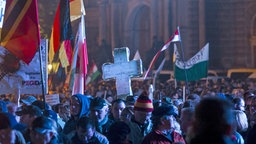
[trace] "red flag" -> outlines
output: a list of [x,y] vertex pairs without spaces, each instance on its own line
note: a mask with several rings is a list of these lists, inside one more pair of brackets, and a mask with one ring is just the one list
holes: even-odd
[[58,6],[54,20],[54,22],[52,30],[50,44],[49,57],[49,61],[52,62],[54,57],[54,55],[59,49],[59,57],[63,68],[64,67],[68,66],[71,64],[72,52],[71,42],[72,38],[72,29],[70,19],[70,11],[69,0],[61,0]]
[[39,46],[40,40],[40,35],[38,18],[38,14],[37,1],[35,0],[7,0],[6,2],[6,6],[4,19],[3,26],[1,34],[1,46],[5,47],[7,49],[14,55],[26,63],[29,64],[30,62],[33,58]]
[[145,74],[144,79],[146,79],[149,73],[149,72],[152,68],[157,59],[160,55],[162,51],[166,50],[169,46],[171,42],[174,42],[181,41],[180,35],[179,32],[179,28],[177,28],[177,30],[175,32],[169,39],[165,44],[157,53],[153,58],[150,64],[148,69]]

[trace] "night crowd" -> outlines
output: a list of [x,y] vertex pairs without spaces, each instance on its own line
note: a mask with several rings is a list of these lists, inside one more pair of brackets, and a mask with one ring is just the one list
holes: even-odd
[[33,95],[22,96],[19,100],[19,104],[15,103],[8,95],[2,96],[0,102],[0,143],[3,144],[92,144],[256,144],[256,83],[255,79],[237,80],[236,79],[217,79],[201,80],[194,82],[176,82],[173,80],[164,81],[156,80],[154,92],[150,93],[149,88],[153,80],[137,81],[132,81],[132,86],[133,96],[128,96],[124,99],[116,97],[115,81],[103,81],[99,80],[92,82],[86,86],[85,95],[79,94],[72,95],[63,88],[59,88],[60,99],[61,103],[51,106],[43,101],[41,96]]

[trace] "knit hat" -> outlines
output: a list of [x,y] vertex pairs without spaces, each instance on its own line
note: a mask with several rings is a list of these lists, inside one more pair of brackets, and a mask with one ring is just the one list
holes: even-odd
[[151,112],[153,111],[153,106],[152,102],[149,98],[149,97],[144,95],[140,95],[136,101],[134,105],[134,110],[136,111]]

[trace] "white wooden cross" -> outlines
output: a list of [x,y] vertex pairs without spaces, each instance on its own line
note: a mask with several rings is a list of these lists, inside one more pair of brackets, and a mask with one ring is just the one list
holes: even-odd
[[124,97],[128,96],[132,96],[131,81],[131,77],[141,76],[143,72],[142,69],[142,63],[141,59],[139,60],[133,60],[129,61],[129,58],[130,52],[128,48],[129,47],[123,47],[121,48],[115,48],[114,51],[114,64],[108,63],[103,64],[102,68],[103,74],[103,80],[114,79],[116,80],[116,84],[117,96],[122,96]]

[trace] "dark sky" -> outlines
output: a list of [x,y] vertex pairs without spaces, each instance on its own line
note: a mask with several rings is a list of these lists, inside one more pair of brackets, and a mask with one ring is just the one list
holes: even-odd
[[41,37],[44,38],[50,38],[51,29],[54,19],[55,14],[57,7],[59,1],[57,0],[38,0],[38,5],[39,21],[41,33]]

